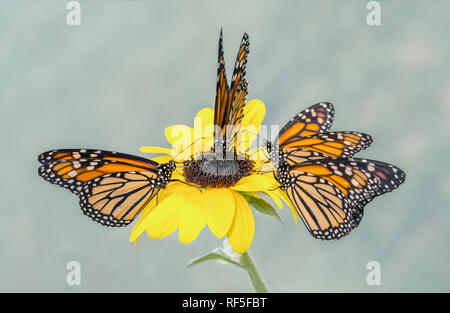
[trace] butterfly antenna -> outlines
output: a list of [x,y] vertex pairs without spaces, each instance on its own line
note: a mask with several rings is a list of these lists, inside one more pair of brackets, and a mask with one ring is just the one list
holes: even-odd
[[[181,151],[176,154],[173,158],[175,160],[177,157],[188,149],[190,148],[200,140],[206,139],[204,138],[206,137],[201,137],[197,139],[196,140],[186,147]],[[203,149],[201,152],[203,153]],[[179,162],[181,161],[176,161]]]
[[[271,141],[260,135],[259,134],[259,133],[254,132],[248,129],[244,129],[241,131],[242,133],[247,132],[253,135],[257,138],[257,144],[258,142],[257,149],[266,148],[266,144]],[[260,140],[262,140],[262,145],[258,144],[260,143]]]
[[269,173],[275,171],[276,167],[275,169],[274,167],[270,169],[262,170],[263,164],[266,164],[271,162],[269,161],[262,163],[261,165],[257,171],[256,170],[256,174],[264,174]]
[[270,156],[267,155],[266,151],[267,150],[261,147],[258,148],[257,147],[253,153],[248,155],[249,158],[251,159],[252,156],[259,153],[262,149],[262,151],[264,155],[265,161],[264,161],[265,163],[270,162]]
[[179,179],[174,179],[170,181],[174,182],[175,181],[180,182],[189,186],[194,187],[200,191],[201,192],[203,192],[201,188],[198,186],[197,186],[191,182],[186,182]]

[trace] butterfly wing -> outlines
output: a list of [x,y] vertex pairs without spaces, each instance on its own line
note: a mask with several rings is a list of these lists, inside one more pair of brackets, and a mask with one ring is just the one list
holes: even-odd
[[118,172],[120,173],[108,174],[96,178],[87,182],[83,187],[80,193],[80,206],[84,214],[88,216],[95,221],[103,225],[117,227],[125,226],[132,222],[146,204],[156,195],[158,190],[155,185],[157,174],[153,172]]
[[58,185],[69,190],[78,195],[83,184],[95,178],[106,174],[130,171],[143,171],[156,172],[156,168],[159,164],[147,159],[127,154],[108,151],[87,149],[63,149],[59,150],[54,150],[43,153],[37,157],[42,164],[39,168],[38,172],[40,176],[50,183]]
[[[248,92],[248,84],[245,77],[246,73],[246,68],[249,51],[249,37],[247,33],[244,33],[236,59],[231,83],[230,90],[230,95],[229,99],[230,105],[230,113],[228,117],[229,125],[235,126],[239,125],[242,120],[245,103]],[[232,136],[227,138],[233,138]]]
[[218,68],[217,77],[216,94],[214,116],[214,124],[220,128],[222,132],[215,131],[215,139],[217,143],[222,138],[224,129],[227,122],[230,110],[229,103],[229,89],[225,69],[225,65],[223,47],[223,41],[222,30],[221,30],[219,39],[218,56]]
[[327,102],[321,102],[310,107],[298,114],[287,123],[280,132],[277,141],[281,150],[286,145],[298,141],[303,138],[328,131],[332,124],[334,116],[334,108],[332,104]]
[[371,160],[352,158],[338,158],[317,160],[292,166],[289,171],[289,175],[284,180],[286,192],[297,212],[310,232],[315,238],[327,240],[338,239],[350,233],[352,229],[358,226],[362,218],[364,206],[375,197],[394,190],[405,181],[405,173],[397,167],[383,162]]
[[288,165],[292,165],[297,163],[301,163],[310,160],[321,159],[329,157],[333,158],[344,157],[351,157],[358,152],[369,147],[372,142],[371,136],[360,132],[347,132],[342,131],[338,132],[330,132],[320,133],[294,141],[283,145],[283,149]]
[[124,226],[130,223],[147,203],[155,196],[160,188],[164,188],[170,177],[172,172],[168,164],[159,164],[147,159],[127,154],[108,151],[84,149],[66,149],[49,151],[40,155],[38,159],[42,164],[39,169],[38,174],[49,182],[68,189],[80,197],[80,205],[84,214],[103,225],[117,227]]
[[230,114],[228,118],[228,123],[229,127],[226,131],[225,139],[227,144],[227,151],[233,149],[237,152],[237,135],[241,128],[241,124],[244,114],[244,110],[248,93],[248,84],[246,80],[246,67],[249,51],[249,36],[245,33],[244,33],[237,56],[233,73],[230,91]]
[[248,84],[245,78],[247,61],[249,50],[249,39],[248,34],[244,33],[237,56],[234,69],[230,88],[228,88],[225,72],[225,64],[223,54],[223,49],[222,32],[221,30],[219,41],[218,73],[217,78],[216,97],[214,121],[216,125],[220,127],[221,132],[215,132],[215,140],[216,144],[222,142],[226,144],[229,148],[234,146],[230,143],[235,137],[238,131],[243,117],[243,112],[248,91]]

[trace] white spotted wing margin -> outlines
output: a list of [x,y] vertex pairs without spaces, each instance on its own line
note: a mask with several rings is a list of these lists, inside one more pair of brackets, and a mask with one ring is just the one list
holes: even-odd
[[84,214],[88,216],[93,220],[105,226],[118,227],[125,226],[132,222],[150,200],[152,200],[159,190],[158,183],[155,173],[151,172],[119,172],[121,173],[108,174],[94,179],[86,183],[83,187],[79,195],[80,201],[80,206]]
[[[309,131],[317,133],[323,133],[329,131],[332,125],[334,118],[335,110],[333,104],[329,102],[320,102],[311,106],[299,113],[295,116],[284,126],[280,132],[279,137],[292,128],[292,126],[298,123],[304,123],[305,125],[312,124],[316,124],[320,127],[317,130]],[[305,136],[300,135],[304,128],[300,128],[298,133],[290,136],[290,138],[286,141],[281,144],[286,144],[290,142],[298,140]]]
[[38,156],[38,160],[41,164],[38,170],[38,175],[47,181],[51,183],[67,189],[78,196],[86,180],[81,180],[82,176],[94,171],[103,172],[104,167],[111,164],[127,166],[132,166],[136,169],[141,169],[144,171],[155,171],[159,164],[151,160],[128,154],[103,150],[85,149],[59,149],[42,153]]
[[376,197],[395,189],[405,181],[406,174],[399,168],[393,165],[379,161],[356,158],[337,158],[335,159],[325,159],[312,161],[294,165],[289,170],[289,174],[284,180],[282,187],[287,193],[297,212],[313,237],[324,240],[331,240],[338,239],[349,234],[352,230],[358,226],[362,218],[365,206]]

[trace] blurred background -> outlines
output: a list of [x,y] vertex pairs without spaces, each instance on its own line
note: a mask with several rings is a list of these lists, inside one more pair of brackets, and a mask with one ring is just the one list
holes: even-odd
[[[351,130],[369,133],[375,138],[372,147],[357,155],[396,164],[407,173],[407,181],[399,189],[376,199],[367,206],[361,225],[342,240],[330,242],[315,240],[301,223],[295,226],[290,209],[280,210],[284,225],[255,211],[256,233],[250,252],[272,292],[391,292],[450,291],[449,205],[450,195],[449,143],[450,135],[449,17],[450,3],[446,1],[381,1],[381,26],[368,26],[366,1],[151,1],[81,1],[81,26],[68,26],[66,1],[46,0],[37,1],[7,0],[0,3],[0,136],[1,141],[0,166],[0,291],[55,292],[249,292],[253,290],[246,273],[236,267],[210,262],[186,269],[189,261],[223,244],[206,227],[192,244],[179,244],[177,232],[161,241],[142,236],[136,249],[128,240],[132,226],[121,229],[105,229],[81,214],[76,197],[66,190],[47,183],[37,175],[39,153],[56,148],[95,148],[141,155],[139,148],[146,145],[167,146],[163,128],[173,124],[192,125],[195,113],[201,108],[214,106],[218,34],[223,27],[226,65],[229,80],[242,33],[247,32],[251,41],[248,65],[249,99],[258,98],[267,105],[265,123],[283,125],[293,116],[308,106],[320,101],[331,101],[337,110],[332,130]],[[68,286],[66,264],[73,259],[81,264],[81,286]],[[366,264],[374,259],[381,264],[381,286],[368,286]]]

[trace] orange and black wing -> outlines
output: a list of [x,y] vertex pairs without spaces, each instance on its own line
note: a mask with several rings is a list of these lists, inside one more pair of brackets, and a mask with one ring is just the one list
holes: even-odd
[[229,141],[233,140],[239,130],[244,113],[244,109],[246,102],[246,98],[248,94],[248,84],[246,80],[246,68],[249,51],[249,37],[247,33],[244,32],[236,59],[229,93],[230,111],[228,118],[228,123],[231,127],[228,131],[226,136]]
[[39,175],[49,182],[68,189],[78,195],[83,184],[93,179],[107,174],[123,172],[140,171],[147,171],[156,173],[156,168],[159,164],[147,159],[127,154],[108,151],[88,149],[63,149],[59,150],[54,150],[43,153],[38,156],[38,160],[42,164],[39,169]]
[[156,174],[152,172],[121,172],[117,173],[104,175],[91,180],[84,184],[79,194],[80,200],[80,206],[84,214],[88,216],[95,221],[103,225],[117,227],[125,226],[132,222],[142,209],[158,192],[158,188],[155,182],[157,178]]
[[215,132],[215,138],[216,140],[222,137],[224,128],[227,123],[230,110],[229,103],[229,91],[228,84],[226,76],[225,67],[224,55],[223,48],[223,43],[222,30],[221,30],[219,39],[218,58],[218,68],[217,77],[216,94],[214,116],[214,124],[219,127],[222,132]]
[[288,181],[284,182],[287,194],[297,212],[312,235],[316,238],[326,240],[338,239],[350,233],[352,229],[358,226],[362,218],[364,206],[375,197],[394,190],[405,181],[405,173],[397,167],[380,161],[352,158],[338,158],[313,161],[290,167]]
[[310,160],[327,158],[328,157],[334,158],[343,157],[351,157],[358,152],[369,147],[372,142],[372,139],[370,135],[358,132],[347,132],[341,131],[339,132],[330,132],[320,133],[284,144],[283,149],[288,165],[291,165],[304,162]]
[[287,123],[282,129],[279,134],[277,142],[282,150],[287,145],[298,141],[303,138],[317,134],[327,132],[330,128],[332,124],[334,116],[334,108],[332,104],[327,102],[321,102],[310,107],[298,114]]
[[167,164],[159,164],[150,160],[132,155],[108,151],[85,149],[65,149],[49,151],[39,155],[38,159],[41,164],[38,171],[39,175],[51,183],[68,189],[80,197],[80,205],[84,213],[96,221],[107,226],[124,226],[131,222],[144,206],[149,201],[154,197],[160,188],[164,188],[170,177],[171,171],[166,171]]
[[214,120],[214,124],[220,128],[220,132],[215,131],[215,141],[217,145],[220,142],[228,144],[235,136],[239,129],[240,124],[243,117],[243,112],[248,91],[248,84],[245,78],[247,61],[249,50],[249,42],[248,35],[244,33],[239,49],[236,60],[230,88],[228,85],[225,70],[225,65],[223,53],[223,40],[221,31],[219,40],[218,67],[216,93]]

